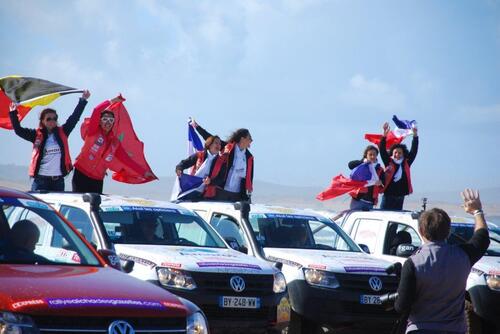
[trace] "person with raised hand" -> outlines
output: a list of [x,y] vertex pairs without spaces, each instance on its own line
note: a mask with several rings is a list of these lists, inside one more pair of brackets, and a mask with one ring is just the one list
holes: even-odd
[[37,129],[24,128],[20,124],[17,111],[18,105],[15,103],[11,103],[9,116],[14,130],[17,135],[22,138],[33,143],[33,147],[32,156],[29,168],[29,174],[33,181],[32,182],[31,191],[64,191],[65,187],[64,178],[73,168],[69,150],[68,137],[80,119],[91,93],[85,89],[78,103],[73,112],[61,127],[58,123],[58,115],[55,109],[49,108],[42,110],[39,120],[39,125]]
[[472,266],[484,255],[489,245],[489,235],[478,191],[465,189],[461,194],[465,211],[474,216],[475,224],[474,234],[470,240],[463,244],[457,245],[448,244],[446,240],[450,236],[451,219],[444,210],[435,208],[423,212],[420,216],[418,221],[419,231],[423,238],[424,243],[418,251],[407,259],[403,266],[395,306],[396,311],[405,314],[409,314],[407,324],[406,333],[466,333],[466,323],[464,311],[466,283]]
[[390,125],[386,122],[383,126],[383,136],[380,141],[379,145],[380,155],[385,166],[384,185],[382,192],[384,193],[380,208],[386,210],[402,210],[405,197],[413,192],[411,177],[411,172],[410,168],[416,157],[418,150],[418,131],[416,127],[413,128],[413,137],[410,152],[404,144],[395,144],[390,147],[388,152],[386,145],[386,138],[390,131]]

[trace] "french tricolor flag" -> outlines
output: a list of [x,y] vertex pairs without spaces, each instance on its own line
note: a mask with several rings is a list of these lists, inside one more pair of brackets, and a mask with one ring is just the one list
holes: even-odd
[[200,138],[192,124],[192,118],[188,118],[188,150],[187,152],[188,156],[192,155],[198,151],[202,151],[204,149],[203,144]]
[[[195,190],[202,184],[203,180],[202,178],[183,173],[180,177],[176,177],[173,187],[171,197],[171,201],[179,200],[183,197]],[[204,150],[203,144],[200,138],[192,124],[192,120],[191,116],[188,120],[188,134],[187,151],[187,155],[190,156],[196,152]]]
[[[396,126],[395,128],[388,133],[386,140],[386,147],[390,148],[392,145],[401,143],[406,137],[413,134],[413,128],[417,127],[417,122],[414,120],[409,121],[409,120],[399,120],[395,114],[392,119]],[[378,146],[383,135],[377,134],[365,134],[365,139],[373,143]]]
[[366,187],[374,185],[378,179],[373,164],[368,162],[360,165],[353,170],[350,175],[350,178],[347,178],[341,174],[340,174],[333,178],[330,187],[324,190],[324,191],[317,195],[316,199],[322,201],[334,198],[347,193]]

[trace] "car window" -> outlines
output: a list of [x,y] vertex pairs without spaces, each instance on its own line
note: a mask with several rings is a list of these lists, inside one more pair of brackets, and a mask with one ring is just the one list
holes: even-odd
[[248,248],[248,246],[244,236],[244,232],[241,228],[237,221],[232,217],[222,214],[218,213],[214,213],[211,218],[210,223],[220,235],[224,238],[234,238],[238,244],[238,246],[244,246]]
[[[448,238],[448,243],[453,244],[462,244],[470,240],[474,232],[474,224],[459,223],[451,222],[451,232]],[[486,252],[485,256],[500,256],[500,229],[496,228],[489,228],[490,244]]]
[[[1,208],[9,224],[8,238],[0,244],[0,262],[13,263],[65,264],[99,265],[99,261],[92,252],[74,231],[46,204],[35,200],[8,198],[0,198]],[[56,235],[61,241],[60,245],[53,245],[52,241]]]
[[191,211],[157,207],[125,206],[115,206],[111,207],[103,207],[99,213],[106,229],[106,233],[114,243],[133,244],[183,245],[224,248],[225,244],[221,239],[208,225],[205,221]]
[[[91,221],[87,213],[82,209],[71,206],[61,205],[59,211],[66,219],[72,223],[79,232],[83,234],[86,239],[96,245],[96,238],[93,232],[93,229]],[[54,240],[53,243],[59,242],[59,240]]]
[[422,244],[422,242],[416,230],[412,227],[406,224],[398,222],[390,221],[387,228],[385,237],[383,254],[396,255],[396,251],[397,247],[401,244],[411,244],[418,247]]
[[374,252],[376,249],[377,237],[381,222],[380,220],[370,219],[357,219],[353,225],[352,234],[354,240],[359,244],[364,244],[368,246],[370,252]]
[[268,213],[262,214],[250,214],[250,221],[253,232],[257,238],[264,247],[279,248],[321,249],[328,250],[361,251],[340,227],[326,218],[321,219],[313,216],[294,214]]

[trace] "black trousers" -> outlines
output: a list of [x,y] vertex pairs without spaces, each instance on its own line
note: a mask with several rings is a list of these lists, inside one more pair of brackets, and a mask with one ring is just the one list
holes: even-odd
[[89,192],[102,194],[103,188],[103,180],[97,180],[89,177],[75,168],[72,180],[72,191],[79,193],[85,193]]

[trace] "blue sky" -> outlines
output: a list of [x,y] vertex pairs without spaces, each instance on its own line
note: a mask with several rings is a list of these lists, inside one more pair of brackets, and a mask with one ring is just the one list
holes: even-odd
[[[186,120],[191,115],[207,129],[224,137],[239,127],[250,128],[254,141],[252,150],[256,160],[255,177],[259,180],[289,185],[327,186],[334,174],[348,174],[347,162],[360,156],[367,143],[363,138],[364,133],[380,133],[382,124],[395,114],[404,119],[416,119],[419,125],[420,149],[412,170],[415,191],[452,190],[469,186],[482,188],[500,185],[498,174],[500,135],[500,2],[492,0],[464,1],[285,1],[102,1],[98,0],[46,1],[4,0],[0,13],[2,48],[0,76],[15,74],[38,77],[75,87],[90,89],[92,93],[86,115],[101,101],[122,92],[139,138],[144,141],[147,159],[157,175],[173,175],[174,167],[186,154]],[[2,163],[29,164],[31,144],[19,138],[12,132],[0,130]],[[64,120],[77,102],[77,96],[66,96],[52,104]],[[76,157],[82,144],[76,129],[70,137],[72,156]],[[35,127],[39,109],[35,109],[22,123],[26,126]]]

